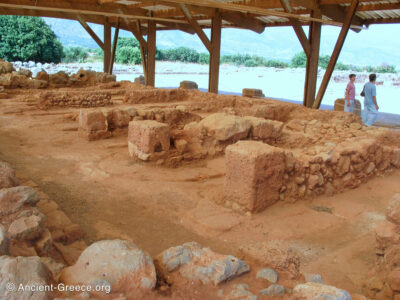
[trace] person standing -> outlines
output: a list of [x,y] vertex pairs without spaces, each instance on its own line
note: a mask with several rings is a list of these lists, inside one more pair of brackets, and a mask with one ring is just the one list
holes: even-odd
[[363,91],[364,91],[364,109],[363,113],[362,118],[363,123],[367,126],[371,126],[375,122],[378,115],[378,113],[379,107],[377,103],[376,88],[375,82],[376,80],[376,74],[370,74],[369,77],[369,82],[365,84]]
[[354,112],[355,98],[355,92],[356,94],[355,88],[354,81],[355,83],[356,75],[354,74],[350,74],[349,77],[350,80],[348,84],[347,85],[345,93],[345,98],[344,111],[347,112],[353,113]]

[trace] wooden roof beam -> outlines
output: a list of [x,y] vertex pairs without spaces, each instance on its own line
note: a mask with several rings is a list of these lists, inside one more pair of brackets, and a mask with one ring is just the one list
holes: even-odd
[[[36,10],[58,12],[81,14],[91,15],[95,15],[109,17],[121,17],[133,19],[137,19],[152,20],[186,24],[186,21],[177,20],[162,18],[157,18],[145,15],[141,13],[135,15],[129,10],[129,14],[117,12],[124,8],[119,7],[114,10],[107,9],[102,7],[96,7],[85,5],[76,5],[72,6],[70,2],[66,2],[62,0],[58,0],[50,3],[47,0],[46,2],[42,1],[35,5],[31,2],[25,0],[13,1],[0,0],[0,7],[11,8],[29,9]],[[64,7],[59,5],[61,2],[66,5]],[[52,5],[52,3],[57,3],[57,5]],[[66,8],[68,7],[74,7],[72,8]],[[90,9],[85,9],[90,7]]]
[[[334,5],[329,4],[325,5],[320,5],[319,7],[322,13],[326,16],[334,20],[334,21],[343,22],[345,21],[347,13],[346,12],[345,8],[339,5]],[[363,27],[364,21],[360,18],[354,15],[352,22],[352,24]],[[358,28],[353,28],[352,30],[356,32],[362,31]]]
[[[179,3],[216,8],[225,10],[243,12],[249,13],[262,16],[275,16],[285,18],[291,18],[298,19],[304,21],[318,22],[319,23],[336,26],[342,27],[343,23],[338,22],[334,21],[315,18],[284,12],[267,9],[259,8],[246,5],[237,4],[229,3],[224,3],[211,0],[164,0],[167,2]],[[352,28],[362,29],[362,27],[355,25],[351,25]]]
[[237,12],[222,12],[221,14],[223,19],[240,27],[243,28],[249,29],[255,32],[260,33],[264,32],[265,28],[265,26],[263,22],[250,16],[246,16],[245,14]]

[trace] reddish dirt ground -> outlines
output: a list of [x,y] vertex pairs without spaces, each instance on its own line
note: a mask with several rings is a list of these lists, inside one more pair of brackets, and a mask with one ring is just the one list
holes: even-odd
[[[305,273],[315,273],[322,274],[324,282],[347,290],[353,293],[360,292],[364,277],[375,263],[375,242],[374,229],[384,218],[384,211],[392,195],[400,190],[400,170],[394,171],[384,177],[375,178],[357,188],[330,197],[325,195],[293,203],[279,203],[258,214],[240,215],[217,204],[222,201],[225,166],[223,157],[192,163],[175,168],[169,168],[136,162],[129,158],[126,143],[126,131],[111,139],[89,142],[78,136],[76,122],[64,118],[64,114],[72,111],[67,109],[44,112],[22,103],[16,103],[10,100],[0,100],[0,159],[9,162],[16,170],[19,177],[31,179],[63,209],[73,222],[79,224],[84,230],[87,243],[108,238],[129,238],[141,248],[154,256],[169,247],[192,241],[196,241],[218,252],[237,255],[251,261],[260,260],[264,246],[270,244],[287,245],[297,249],[302,261],[301,269]],[[245,276],[240,282],[248,281]]]

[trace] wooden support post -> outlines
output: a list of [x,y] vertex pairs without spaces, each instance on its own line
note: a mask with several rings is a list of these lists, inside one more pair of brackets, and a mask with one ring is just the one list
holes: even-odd
[[115,59],[116,50],[118,41],[119,33],[120,23],[119,20],[116,28],[115,28],[113,44],[112,49],[112,51],[109,64],[109,68],[108,73],[111,74],[113,73],[113,67]]
[[140,36],[143,41],[142,42],[138,39],[139,40],[141,55],[143,72],[145,81],[145,85],[148,81],[147,70],[147,54],[148,44],[145,40],[144,42],[141,26],[141,24],[140,20],[137,20],[136,24],[137,26],[137,35]]
[[346,18],[333,51],[331,58],[328,65],[322,81],[315,101],[312,107],[317,109],[319,108],[331,77],[338,58],[349,30],[353,18],[356,12],[360,0],[352,0],[350,8],[347,12]]
[[104,25],[104,50],[103,48],[104,54],[104,72],[108,72],[110,67],[111,51],[111,25],[107,19],[106,23]]
[[209,92],[214,93],[218,93],[219,81],[220,56],[221,46],[221,38],[222,18],[220,13],[217,8],[212,19],[211,38],[210,64],[209,65]]
[[149,19],[148,24],[148,32],[147,47],[148,45],[147,54],[147,78],[146,85],[151,86],[155,86],[155,67],[156,45],[156,22],[154,21],[150,21]]
[[[309,56],[307,58],[306,73],[304,94],[303,105],[307,107],[312,107],[315,97],[317,81],[318,67],[319,54],[320,50],[321,28],[321,23],[311,22],[309,29],[309,40],[311,45],[310,52]],[[321,18],[321,13],[317,10],[312,10],[312,18]]]

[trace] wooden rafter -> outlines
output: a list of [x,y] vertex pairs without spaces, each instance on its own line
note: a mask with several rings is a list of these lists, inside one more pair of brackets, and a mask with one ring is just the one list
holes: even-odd
[[264,23],[259,20],[254,18],[254,16],[246,16],[245,14],[237,12],[222,12],[221,15],[223,19],[229,22],[238,26],[239,27],[251,30],[257,33],[261,33],[265,31],[265,27]]
[[[299,20],[295,19],[290,19],[290,22],[300,42],[307,57],[311,56],[310,55],[311,49],[310,42],[307,37],[305,33]],[[282,6],[283,6],[285,11],[291,13],[292,13],[293,10],[289,0],[281,0]]]
[[[345,21],[347,13],[345,10],[345,8],[339,5],[334,5],[329,4],[325,5],[320,5],[319,8],[323,14],[332,19],[339,20],[337,21],[343,22]],[[362,27],[363,25],[363,21],[360,17],[354,16],[352,20],[352,24],[357,25]],[[360,30],[359,28],[354,28],[353,30],[357,32],[361,31]]]
[[202,42],[209,52],[211,52],[211,43],[210,41],[200,26],[197,22],[193,17],[189,10],[185,5],[186,4],[181,4],[181,8],[187,20],[192,26],[196,33],[199,37]]
[[95,41],[102,50],[104,51],[104,44],[101,40],[97,35],[86,22],[82,16],[81,15],[77,15],[77,19],[78,21],[87,32]]

